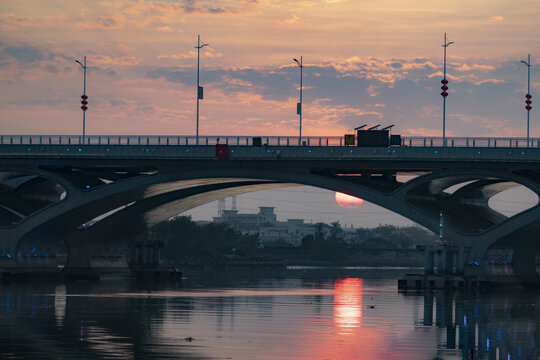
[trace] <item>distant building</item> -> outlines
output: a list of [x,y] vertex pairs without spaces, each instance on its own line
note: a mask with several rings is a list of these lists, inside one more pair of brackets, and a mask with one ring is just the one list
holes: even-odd
[[315,227],[311,224],[306,224],[303,219],[289,219],[284,222],[278,221],[273,207],[259,207],[259,212],[255,214],[241,214],[236,210],[221,210],[222,216],[214,217],[214,222],[224,222],[229,224],[235,229],[244,233],[258,234],[262,244],[273,241],[279,240],[283,240],[295,246],[300,246],[302,238],[307,235],[315,233]]

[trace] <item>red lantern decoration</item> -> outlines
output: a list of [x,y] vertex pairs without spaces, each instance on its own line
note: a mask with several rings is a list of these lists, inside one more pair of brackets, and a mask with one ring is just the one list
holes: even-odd
[[525,107],[527,111],[530,111],[532,108],[532,106],[528,105]]
[[85,111],[89,108],[87,107],[88,103],[87,101],[88,97],[87,95],[82,95],[81,98],[82,99],[81,104],[82,104],[81,108],[84,112]]
[[444,79],[440,81],[442,82],[441,83],[444,85],[448,84],[448,80]]
[[448,93],[445,91],[444,90],[441,94],[441,96],[445,97],[444,98],[448,96]]

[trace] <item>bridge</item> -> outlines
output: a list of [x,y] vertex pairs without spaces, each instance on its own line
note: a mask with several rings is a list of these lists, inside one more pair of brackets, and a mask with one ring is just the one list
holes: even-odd
[[523,186],[540,195],[540,139],[506,138],[447,138],[444,145],[441,138],[403,137],[399,146],[379,147],[345,146],[341,137],[299,137],[87,136],[0,136],[0,268],[3,274],[100,274],[156,265],[159,257],[159,246],[146,235],[153,226],[175,215],[205,203],[236,194],[301,184],[346,193],[384,207],[438,233],[441,213],[445,220],[445,236],[455,250],[455,270],[481,275],[492,281],[518,281],[525,285],[540,285],[536,265],[540,244],[536,236],[540,231],[540,204],[509,218],[488,206],[490,197],[513,187]]

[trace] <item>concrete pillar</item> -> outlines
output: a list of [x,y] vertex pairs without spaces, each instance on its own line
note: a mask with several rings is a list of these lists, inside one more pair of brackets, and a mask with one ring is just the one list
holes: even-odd
[[145,248],[143,244],[138,244],[137,247],[137,268],[139,268],[143,267],[145,255],[145,251],[144,250]]
[[447,247],[446,253],[445,268],[445,274],[453,274],[454,272],[454,257],[455,251],[453,247]]
[[92,251],[91,241],[83,236],[77,237],[66,237],[67,248],[68,252],[67,261],[62,271],[65,276],[70,278],[87,279],[98,279],[99,277],[90,264],[90,258]]
[[456,328],[455,326],[450,324],[450,325],[447,326],[446,338],[446,348],[449,349],[455,349],[456,347]]
[[145,264],[145,267],[151,267],[152,263],[153,254],[153,248],[152,246],[147,244],[145,247],[146,256],[144,264]]
[[159,267],[160,257],[160,244],[156,242],[154,242],[153,247],[153,255],[152,266],[155,268]]
[[437,259],[437,274],[442,275],[446,274],[446,254],[447,250],[446,247],[440,247],[437,251],[438,258]]
[[425,291],[424,294],[424,314],[423,325],[426,326],[432,326],[433,324],[433,293],[430,291]]
[[424,251],[425,258],[424,267],[424,271],[425,275],[433,275],[434,273],[434,251],[432,246],[430,246],[426,245]]
[[456,265],[455,263],[456,269],[456,274],[464,274],[465,264],[466,263],[465,258],[465,251],[464,246],[460,246],[457,248],[456,255]]

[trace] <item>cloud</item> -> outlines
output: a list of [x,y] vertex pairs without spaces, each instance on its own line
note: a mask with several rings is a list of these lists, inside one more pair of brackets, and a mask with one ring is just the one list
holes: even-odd
[[44,58],[43,52],[37,48],[25,45],[19,46],[13,46],[5,47],[1,50],[0,55],[0,59],[6,59],[6,58],[14,60],[20,63],[26,63],[37,62],[43,60]]
[[502,16],[492,16],[488,18],[489,22],[493,22],[492,23],[496,22],[500,22],[504,20],[504,17]]
[[140,62],[139,61],[136,57],[130,56],[115,57],[111,57],[107,55],[93,55],[91,59],[92,62],[100,64],[109,64],[125,66],[132,66],[136,65]]
[[159,26],[161,27],[156,27],[155,29],[156,31],[165,32],[172,32],[172,29],[168,26]]
[[295,24],[299,22],[300,18],[296,15],[293,14],[291,17],[283,21],[283,23],[288,24]]
[[0,14],[0,27],[2,30],[9,31],[17,30],[22,28],[33,27],[37,27],[44,26],[50,24],[50,22],[38,19],[33,18],[29,16],[17,16],[12,13],[6,14]]
[[[197,58],[197,51],[193,50],[191,50],[186,53],[174,54],[162,55],[158,55],[157,58],[160,59],[172,59],[176,60],[193,59]],[[219,58],[223,57],[223,53],[217,52],[211,48],[205,48],[204,52],[201,53],[201,57],[202,56],[206,58]]]
[[123,29],[125,26],[126,20],[123,15],[118,15],[116,16],[101,16],[97,19],[93,21],[84,21],[76,23],[76,27],[80,29],[91,29],[110,30],[114,30]]

